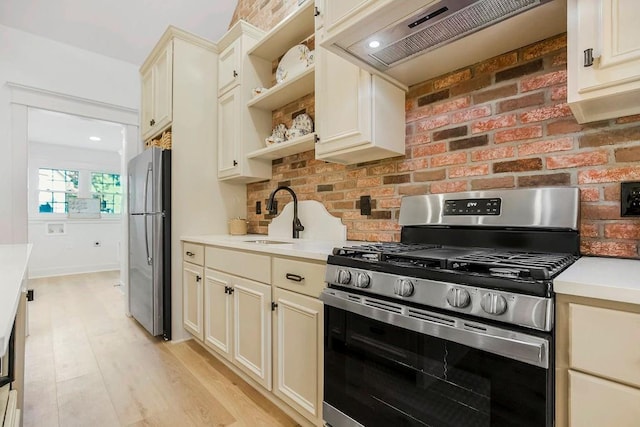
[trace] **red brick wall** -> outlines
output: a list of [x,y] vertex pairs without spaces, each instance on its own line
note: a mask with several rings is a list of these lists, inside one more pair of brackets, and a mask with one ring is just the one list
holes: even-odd
[[[312,151],[273,161],[273,180],[247,185],[249,232],[266,233],[270,217],[255,214],[255,201],[264,201],[278,184],[290,185],[302,200],[319,200],[334,215],[342,218],[348,229],[348,238],[353,240],[386,241],[399,240],[398,211],[402,195],[449,192],[479,189],[571,185],[581,188],[581,250],[585,254],[639,258],[640,218],[620,218],[620,181],[640,180],[640,115],[580,125],[576,121],[566,103],[566,35],[561,35],[418,84],[410,88],[406,98],[406,155],[381,161],[345,166],[315,160]],[[360,216],[358,202],[361,195],[371,195],[373,202],[372,216]],[[295,105],[273,113],[275,117],[286,118],[300,107]],[[284,193],[279,199],[281,205],[290,200]]]

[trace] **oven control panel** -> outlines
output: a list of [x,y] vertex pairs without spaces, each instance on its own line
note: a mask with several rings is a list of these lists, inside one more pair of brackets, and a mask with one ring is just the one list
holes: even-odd
[[500,215],[501,211],[501,198],[483,198],[481,199],[465,199],[447,200],[445,201],[443,215]]

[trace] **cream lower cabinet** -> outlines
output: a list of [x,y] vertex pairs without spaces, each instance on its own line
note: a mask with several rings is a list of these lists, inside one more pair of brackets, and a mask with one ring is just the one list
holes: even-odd
[[557,295],[556,386],[556,426],[585,427],[604,426],[627,427],[638,426],[640,418],[640,306],[586,298]]
[[205,317],[204,340],[205,344],[229,360],[267,390],[271,390],[271,286],[220,272],[207,268],[205,283],[205,298],[204,305]]
[[203,287],[204,267],[187,262],[183,262],[183,325],[187,331],[199,339],[203,340]]
[[294,408],[316,425],[321,425],[323,346],[323,304],[318,299],[298,294],[284,289],[274,288],[274,295],[275,309],[273,314],[274,334],[274,378],[273,393]]

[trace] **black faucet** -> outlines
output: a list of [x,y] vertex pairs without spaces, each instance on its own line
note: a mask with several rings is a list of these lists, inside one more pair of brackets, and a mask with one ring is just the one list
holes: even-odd
[[281,190],[285,190],[289,192],[293,198],[294,208],[293,220],[292,235],[293,238],[299,238],[299,232],[304,230],[304,227],[301,223],[298,217],[298,206],[297,197],[294,191],[290,188],[286,186],[278,186],[271,194],[267,202],[266,208],[270,214],[275,215],[277,212],[274,206],[274,198],[277,192]]

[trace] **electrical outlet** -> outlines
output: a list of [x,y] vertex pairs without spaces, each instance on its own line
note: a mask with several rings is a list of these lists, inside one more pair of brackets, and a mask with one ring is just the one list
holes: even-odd
[[640,217],[640,182],[623,182],[621,185],[621,216],[628,217]]
[[360,199],[360,214],[363,215],[371,215],[371,196],[367,195],[365,196],[361,196]]
[[255,213],[257,214],[261,214],[262,213],[261,208],[261,201],[256,201]]

